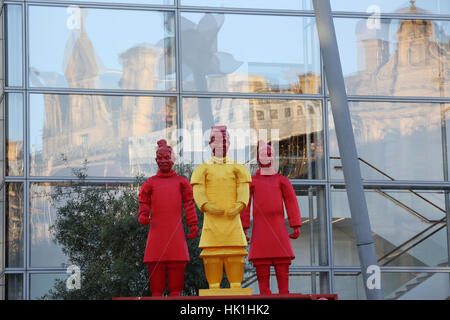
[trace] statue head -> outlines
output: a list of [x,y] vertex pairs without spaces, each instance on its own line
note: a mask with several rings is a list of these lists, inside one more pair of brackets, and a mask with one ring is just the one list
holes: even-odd
[[216,157],[225,157],[229,148],[230,144],[230,138],[226,126],[222,125],[223,126],[212,126],[211,129],[210,140],[209,144],[213,153]]
[[274,155],[273,150],[270,145],[266,144],[264,140],[260,140],[258,141],[257,150],[257,161],[260,167],[263,168],[269,168],[273,166],[274,162]]
[[157,142],[158,146],[158,148],[156,152],[156,161],[159,168],[161,172],[166,173],[170,172],[175,162],[175,156],[171,147],[167,145],[167,144],[166,140],[162,139]]

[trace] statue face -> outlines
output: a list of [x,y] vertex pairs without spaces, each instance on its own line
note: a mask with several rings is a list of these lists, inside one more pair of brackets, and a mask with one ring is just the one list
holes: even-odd
[[173,153],[168,150],[158,150],[157,153],[156,161],[159,168],[161,172],[166,173],[170,172],[174,164],[175,160]]
[[225,157],[229,148],[230,144],[228,131],[224,130],[213,130],[211,134],[211,139],[210,146],[214,155],[217,157]]
[[271,149],[265,146],[258,146],[258,150],[257,159],[259,166],[263,168],[268,168],[272,166],[274,162],[274,156]]

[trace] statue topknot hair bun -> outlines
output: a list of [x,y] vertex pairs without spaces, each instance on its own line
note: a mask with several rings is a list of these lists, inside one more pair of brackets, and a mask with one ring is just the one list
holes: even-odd
[[167,145],[167,143],[165,139],[162,139],[157,142],[159,148],[160,147],[166,147]]

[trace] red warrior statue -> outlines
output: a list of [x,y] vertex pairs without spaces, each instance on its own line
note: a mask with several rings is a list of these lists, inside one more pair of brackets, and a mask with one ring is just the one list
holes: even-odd
[[143,262],[148,265],[151,292],[153,296],[162,296],[166,286],[166,270],[168,281],[168,289],[171,296],[179,296],[183,289],[184,281],[184,273],[186,264],[189,260],[189,255],[182,223],[182,204],[184,208],[187,223],[190,228],[190,233],[186,236],[191,239],[198,236],[198,222],[193,199],[193,191],[188,179],[178,175],[172,170],[175,160],[171,147],[167,145],[165,140],[159,140],[156,155],[156,160],[159,170],[156,175],[151,177],[142,185],[139,195],[139,223],[144,226],[150,224],[150,228]]
[[[287,178],[275,172],[273,167],[274,159],[272,148],[261,140],[258,144],[257,160],[260,168],[252,178],[250,186],[250,200],[248,206],[241,214],[243,228],[247,230],[250,226],[250,204],[253,197],[253,227],[248,260],[252,262],[256,270],[259,287],[261,295],[271,295],[270,284],[270,266],[274,265],[276,273],[279,294],[289,294],[289,267],[291,260],[295,258],[289,238],[295,239],[299,237],[300,233],[301,219],[300,212],[295,192],[291,184]],[[284,219],[283,200],[287,213],[290,227],[294,229],[293,234],[288,234]]]

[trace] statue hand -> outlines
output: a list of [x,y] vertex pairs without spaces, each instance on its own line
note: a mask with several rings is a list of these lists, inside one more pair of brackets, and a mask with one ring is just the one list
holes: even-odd
[[231,209],[227,211],[227,215],[233,217],[236,215],[240,214],[241,211],[245,209],[245,204],[244,204],[241,202],[236,202]]
[[145,226],[149,224],[150,224],[150,220],[149,217],[143,216],[142,216],[138,218],[139,223],[143,226]]
[[224,209],[220,208],[213,204],[213,203],[208,202],[204,204],[202,208],[204,213],[208,213],[211,214],[220,215],[224,213]]
[[288,236],[292,239],[297,239],[299,237],[300,233],[300,227],[296,226],[298,227],[292,227],[294,228],[294,232]]
[[198,235],[199,230],[197,225],[194,225],[190,226],[190,233],[186,236],[190,239],[193,239],[197,237]]

